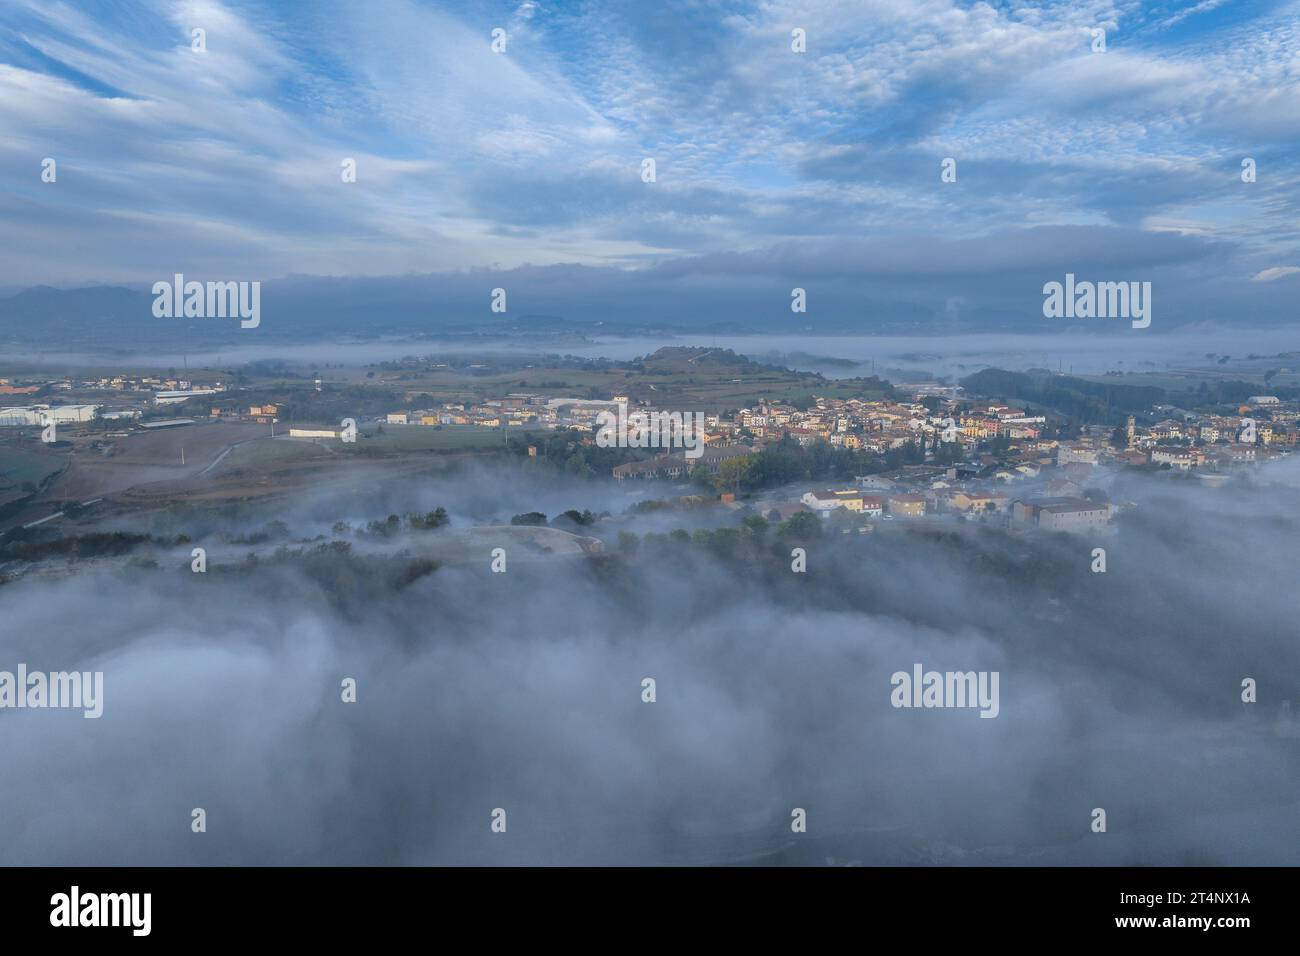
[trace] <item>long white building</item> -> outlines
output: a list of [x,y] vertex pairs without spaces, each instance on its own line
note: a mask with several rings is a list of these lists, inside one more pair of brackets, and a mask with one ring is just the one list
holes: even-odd
[[47,418],[57,424],[85,422],[93,420],[97,411],[101,406],[97,404],[80,404],[59,406],[38,405],[0,408],[0,427],[16,427],[39,426]]
[[155,392],[154,399],[156,404],[161,405],[179,403],[197,397],[219,394],[223,389],[207,388],[203,389],[167,390]]

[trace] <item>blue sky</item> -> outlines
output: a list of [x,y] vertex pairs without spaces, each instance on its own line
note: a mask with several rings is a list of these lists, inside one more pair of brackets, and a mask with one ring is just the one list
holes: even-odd
[[[789,282],[874,283],[892,301],[926,301],[925,308],[1001,307],[992,287],[1029,260],[1049,275],[1110,269],[1102,278],[1166,278],[1225,316],[1241,303],[1276,312],[1300,294],[1300,2],[1035,3],[883,2],[596,2],[428,3],[405,0],[288,3],[6,0],[0,10],[0,226],[7,238],[0,284],[148,283],[177,271],[216,277],[393,275],[551,267],[558,283],[580,265],[611,277],[627,271],[726,285],[760,274]],[[57,159],[58,182],[40,182],[42,158]],[[958,182],[940,182],[942,158],[957,159]],[[1241,183],[1242,158],[1258,162],[1258,182]],[[357,160],[358,182],[341,183],[340,162]],[[1106,53],[1091,52],[1091,28],[1106,29]],[[790,51],[794,27],[807,31],[807,53]],[[640,181],[643,158],[656,159],[657,182]],[[507,30],[506,52],[490,50],[492,29]],[[193,28],[206,30],[207,53],[191,51]]]

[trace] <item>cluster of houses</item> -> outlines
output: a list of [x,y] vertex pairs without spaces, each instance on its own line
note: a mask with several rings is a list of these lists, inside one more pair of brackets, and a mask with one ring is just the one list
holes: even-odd
[[[755,408],[744,408],[729,416],[706,414],[703,419],[708,441],[722,444],[775,440],[787,435],[805,445],[821,438],[836,446],[863,449],[879,453],[917,441],[922,431],[933,436],[950,427],[944,416],[931,414],[923,404],[849,399],[816,398],[816,405],[805,410],[778,403],[761,403]],[[532,393],[514,393],[506,397],[474,404],[447,403],[433,409],[393,411],[386,416],[390,424],[509,426],[528,425],[596,432],[601,413],[632,404],[627,395],[615,395],[609,400],[546,397]],[[1022,410],[999,408],[1005,433],[1021,438],[1020,425],[1042,426],[1042,416],[1025,416]],[[635,411],[647,413],[657,411],[645,402],[636,404]],[[984,436],[989,427],[981,418],[977,433]]]
[[[1016,523],[1035,525],[1049,530],[1066,531],[1097,530],[1110,524],[1114,509],[1109,502],[1074,496],[1036,496],[1019,499],[1000,492],[970,489],[933,493],[898,491],[886,493],[870,493],[857,488],[817,490],[805,493],[799,501],[805,509],[825,516],[841,508],[870,519],[919,518],[928,515],[952,515],[972,517],[1002,516]],[[787,517],[792,510],[787,506],[784,512],[779,506],[777,512]]]
[[925,440],[939,440],[974,445],[987,438],[1000,436],[1016,439],[1036,439],[1041,435],[1046,418],[1008,405],[992,404],[958,411],[956,399],[949,398],[933,411],[918,399],[925,397],[923,388],[914,392],[918,400],[909,402],[852,399],[816,398],[814,404],[804,410],[789,404],[763,402],[754,408],[742,408],[734,417],[718,423],[717,431],[722,438],[772,439],[787,436],[805,445],[822,439],[835,446],[881,453]]
[[1173,413],[1149,426],[1137,426],[1131,416],[1127,424],[1125,449],[1119,456],[1128,464],[1152,464],[1178,470],[1222,471],[1233,466],[1268,461],[1294,449],[1300,439],[1300,402],[1284,402],[1274,395],[1250,396],[1234,416],[1202,416],[1166,407],[1159,410]]
[[[999,454],[971,454],[968,460],[947,467],[936,464],[907,466],[891,473],[858,477],[851,486],[808,490],[795,500],[770,500],[759,506],[784,518],[797,511],[885,520],[945,517],[1000,520],[1010,526],[1031,526],[1060,531],[1095,531],[1109,526],[1117,509],[1090,486],[1099,466],[1144,465],[1191,471],[1211,485],[1223,482],[1234,467],[1262,462],[1287,453],[1296,445],[1298,406],[1270,396],[1255,396],[1233,416],[1173,416],[1142,427],[1130,416],[1121,442],[1109,427],[1091,426],[1076,440],[1043,439],[1034,418],[1009,405],[977,405],[953,418],[962,437],[1016,437],[1017,441]],[[819,402],[817,407],[839,411],[850,406]],[[937,424],[935,415],[921,419],[921,428]],[[775,420],[770,417],[757,427],[774,428]],[[877,420],[865,424],[879,428]]]
[[898,492],[890,494],[873,494],[857,489],[828,489],[806,492],[800,500],[806,509],[824,515],[841,508],[868,518],[895,517],[918,517],[925,514],[927,501],[924,496],[905,492]]
[[114,400],[98,395],[95,402],[77,402],[76,398],[90,397],[85,395],[69,396],[62,405],[33,404],[0,408],[0,426],[17,427],[37,426],[49,421],[59,424],[85,423],[95,420],[128,420],[141,418],[149,405],[163,406],[183,402],[196,397],[214,395],[225,391],[224,384],[199,385],[187,379],[170,377],[108,375],[93,379],[75,380],[71,379],[18,383],[6,378],[0,378],[0,395],[31,395],[49,389],[62,392],[86,392],[149,393],[139,399],[121,396]]
[[1089,489],[1087,498],[1082,483],[1063,476],[1048,477],[1014,493],[989,487],[973,479],[967,465],[941,469],[915,465],[890,474],[858,477],[852,487],[817,489],[806,492],[796,501],[770,501],[759,504],[766,514],[774,511],[782,519],[797,511],[808,511],[827,517],[838,515],[882,520],[927,518],[996,520],[1009,525],[1031,525],[1055,531],[1092,531],[1107,527],[1115,512],[1115,506]]
[[394,425],[505,427],[527,426],[553,428],[570,428],[594,433],[600,414],[628,401],[628,396],[615,396],[610,400],[571,398],[550,398],[537,393],[510,393],[504,398],[487,400],[477,403],[451,402],[427,409],[412,409],[390,412],[386,415],[386,423]]
[[225,409],[217,407],[211,407],[208,417],[214,420],[235,421],[250,421],[262,424],[273,424],[279,421],[280,407],[273,403],[249,405],[245,413],[237,409]]
[[[806,445],[822,439],[834,446],[880,453],[925,441],[958,441],[972,445],[994,434],[1020,439],[1037,439],[1046,419],[1009,406],[992,405],[957,419],[948,414],[931,412],[922,402],[868,401],[853,399],[817,398],[807,410],[775,402],[763,402],[754,408],[743,408],[731,415],[704,414],[705,441],[716,447],[716,454],[706,454],[705,468],[730,455],[751,453],[754,447],[786,436]],[[401,410],[387,413],[385,422],[395,425],[565,428],[594,434],[598,429],[600,415],[631,404],[627,395],[615,395],[609,400],[549,397],[534,393],[512,393],[504,398],[472,403],[444,403],[434,408]],[[664,454],[663,460],[615,470],[615,478],[677,478],[689,472],[691,463],[680,460],[681,455]],[[648,414],[657,410],[642,401],[634,410]]]
[[[932,451],[941,443],[953,443],[967,462],[917,489],[910,480],[880,496],[858,495],[841,488],[805,494],[797,505],[822,512],[839,507],[883,517],[914,517],[930,513],[1012,513],[1013,496],[959,485],[976,473],[986,486],[1041,485],[1040,496],[1061,500],[1019,517],[1037,523],[1110,520],[1078,495],[1097,465],[1152,465],[1183,470],[1199,469],[1207,479],[1234,466],[1267,460],[1297,442],[1297,408],[1272,396],[1253,396],[1236,417],[1196,416],[1168,408],[1169,417],[1141,427],[1129,418],[1126,441],[1117,443],[1111,429],[1092,425],[1077,439],[1046,438],[1046,417],[1009,404],[986,400],[963,400],[955,387],[908,386],[914,401],[815,398],[805,407],[766,401],[726,416],[704,415],[706,446],[698,460],[670,450],[647,459],[615,466],[614,479],[685,479],[699,466],[714,475],[728,458],[753,454],[769,442],[789,438],[806,445],[821,439],[835,446],[879,454],[911,445]],[[534,393],[514,393],[506,397],[474,404],[448,403],[432,410],[391,412],[386,418],[390,424],[509,426],[528,425],[595,433],[600,415],[630,402],[627,396],[614,395],[610,400],[551,398]],[[997,455],[978,453],[981,444],[996,437],[1012,443]],[[654,411],[641,402],[637,411]]]
[[0,395],[18,395],[35,393],[45,386],[42,384],[15,384],[11,379],[5,378],[0,378]]
[[125,392],[134,391],[183,391],[196,387],[190,380],[179,378],[167,378],[148,376],[107,375],[94,379],[66,379],[31,381],[19,385],[7,378],[0,378],[0,394],[23,394],[35,392],[47,387],[57,390],[69,391],[76,389]]
[[[1061,440],[1030,437],[1021,440],[999,455],[983,454],[953,466],[911,465],[891,473],[857,478],[852,486],[810,490],[794,501],[773,501],[762,504],[783,518],[804,509],[827,517],[841,511],[871,519],[936,517],[995,518],[1013,526],[1031,526],[1060,531],[1096,531],[1109,525],[1117,508],[1089,487],[1099,466],[1150,465],[1178,470],[1198,470],[1196,476],[1216,485],[1226,479],[1231,468],[1258,463],[1284,454],[1296,444],[1297,412],[1295,404],[1257,395],[1233,417],[1212,416],[1171,418],[1140,428],[1130,416],[1122,443],[1107,427],[1091,426],[1077,439]],[[1028,423],[1014,420],[1026,417],[1013,408],[991,404],[959,419],[964,435],[978,417],[1004,436]]]

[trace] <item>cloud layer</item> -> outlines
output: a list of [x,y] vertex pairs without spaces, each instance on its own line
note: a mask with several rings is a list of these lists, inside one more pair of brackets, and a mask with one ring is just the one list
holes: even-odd
[[[732,278],[765,269],[774,250],[818,251],[865,243],[930,253],[927,270],[945,297],[971,295],[944,249],[1022,250],[1084,270],[1068,228],[1122,230],[1117,250],[1182,238],[1202,241],[1196,298],[1226,316],[1250,276],[1287,275],[1300,261],[1295,232],[1300,39],[1296,3],[1049,3],[1023,7],[948,2],[734,3],[705,9],[693,4],[454,4],[326,2],[287,10],[263,4],[191,0],[121,9],[19,1],[0,14],[0,221],[15,238],[0,283],[148,282],[176,271],[267,279],[288,274],[377,275],[565,264],[626,268],[723,269]],[[958,182],[940,183],[940,160],[957,159]],[[39,179],[46,156],[59,162],[56,184]],[[1106,29],[1107,52],[1091,53],[1092,28]],[[356,159],[358,182],[341,182],[341,162]],[[790,52],[794,28],[806,30],[807,53]],[[1259,164],[1256,183],[1240,181],[1245,157]],[[657,182],[641,182],[641,162],[656,159]],[[493,28],[508,31],[505,53],[490,49]],[[206,53],[190,49],[194,28],[205,29]]]
[[[239,549],[209,538],[209,574],[189,574],[184,553],[163,559],[161,568],[0,587],[7,668],[104,670],[104,716],[92,722],[71,711],[0,711],[6,781],[0,811],[13,824],[0,852],[3,864],[628,863],[786,863],[1295,864],[1297,743],[1295,597],[1278,575],[1295,548],[1296,479],[1292,461],[1268,478],[1287,483],[1213,491],[1163,483],[1111,487],[1113,497],[1139,501],[1119,537],[1101,541],[879,534],[810,544],[807,575],[790,574],[787,560],[730,562],[688,545],[625,565],[512,560],[505,575],[486,572],[487,560],[441,569],[393,593],[340,558],[262,560],[255,571],[232,576]],[[378,487],[383,499],[319,499],[275,515],[309,536],[333,518],[381,517],[388,508],[448,506],[458,524],[538,507],[609,507],[622,490],[455,476]],[[889,676],[918,662],[938,670],[999,670],[1002,712],[992,721],[963,710],[893,710]],[[792,807],[809,811],[807,840],[789,832]],[[1108,548],[1108,573],[1090,572],[1092,547]],[[1240,702],[1242,678],[1258,680],[1259,703]],[[208,833],[190,833],[191,808],[207,810]],[[358,702],[340,702],[342,677],[358,680]],[[1107,809],[1108,833],[1089,832],[1094,807]],[[490,832],[493,808],[507,809],[508,833]],[[641,702],[641,680],[657,679],[657,702]]]

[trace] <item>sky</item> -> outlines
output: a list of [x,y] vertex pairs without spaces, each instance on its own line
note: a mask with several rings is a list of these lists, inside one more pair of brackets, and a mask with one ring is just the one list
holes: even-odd
[[[834,286],[837,308],[872,294],[878,307],[933,316],[1038,308],[1041,283],[1074,270],[1082,279],[1159,281],[1161,303],[1211,322],[1293,318],[1300,287],[1300,2],[1169,2],[965,3],[943,0],[820,2],[415,2],[63,2],[4,0],[0,17],[0,286],[150,283],[179,271],[217,280],[313,276],[394,276],[548,271],[558,285],[617,286],[624,275],[699,294],[715,317],[732,291],[773,276],[775,288]],[[940,181],[943,159],[956,160],[956,182]],[[56,160],[56,182],[41,181],[43,159]],[[793,30],[804,30],[806,53],[792,51]],[[1256,181],[1241,181],[1245,158],[1255,161]],[[342,163],[355,160],[356,182],[343,182]],[[1105,30],[1105,52],[1094,52],[1093,28]],[[655,181],[643,182],[643,160],[655,160]],[[193,50],[193,30],[203,29],[205,51]]]

